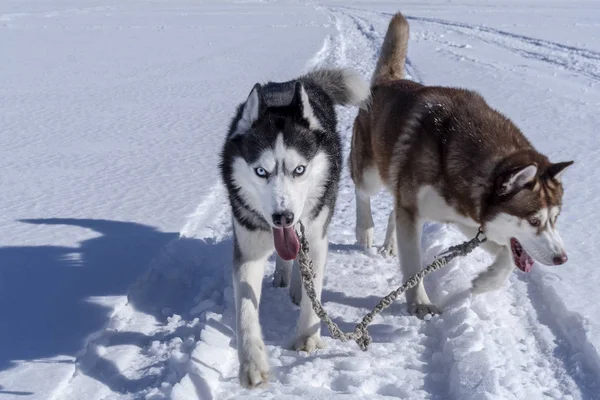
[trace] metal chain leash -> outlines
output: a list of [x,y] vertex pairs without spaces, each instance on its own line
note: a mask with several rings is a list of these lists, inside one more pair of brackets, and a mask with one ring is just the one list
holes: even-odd
[[353,339],[363,351],[367,350],[372,340],[367,328],[375,316],[391,305],[397,298],[407,290],[416,286],[427,275],[443,267],[456,257],[465,256],[488,239],[480,228],[475,238],[450,248],[436,257],[435,261],[415,275],[411,277],[401,286],[387,295],[377,304],[373,310],[364,316],[360,323],[358,323],[353,332],[343,332],[336,323],[332,321],[316,294],[313,280],[315,276],[313,269],[313,262],[309,256],[309,245],[307,241],[303,224],[299,221],[300,233],[300,249],[297,258],[301,275],[302,282],[307,295],[311,301],[314,312],[327,326],[332,338],[345,342]]

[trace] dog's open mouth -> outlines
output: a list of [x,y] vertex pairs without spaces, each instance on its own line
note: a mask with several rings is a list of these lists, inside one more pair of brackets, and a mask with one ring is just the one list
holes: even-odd
[[284,228],[272,228],[275,248],[279,256],[284,260],[294,260],[299,252],[300,245],[299,240],[294,227],[288,227]]
[[511,238],[510,242],[513,255],[513,259],[516,266],[522,271],[527,273],[530,272],[534,264],[533,258],[524,250],[522,246],[517,239]]

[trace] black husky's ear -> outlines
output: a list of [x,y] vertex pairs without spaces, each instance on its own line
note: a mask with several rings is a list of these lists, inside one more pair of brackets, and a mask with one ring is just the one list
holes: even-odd
[[524,186],[533,181],[536,176],[538,169],[537,164],[532,164],[514,170],[500,177],[497,183],[497,190],[496,188],[497,195],[502,196],[513,194],[521,190]]
[[574,161],[569,161],[567,162],[562,162],[553,164],[548,168],[547,173],[549,177],[559,182],[561,181],[561,177],[567,168],[573,164],[574,164]]
[[262,89],[261,85],[257,83],[253,88],[242,108],[241,115],[234,130],[233,136],[244,134],[249,130],[252,125],[258,118],[263,106],[262,93]]
[[314,113],[313,109],[310,103],[308,95],[301,82],[296,82],[295,88],[294,103],[298,108],[300,112],[303,119],[307,122],[310,129],[315,130],[323,130],[322,126],[319,120]]

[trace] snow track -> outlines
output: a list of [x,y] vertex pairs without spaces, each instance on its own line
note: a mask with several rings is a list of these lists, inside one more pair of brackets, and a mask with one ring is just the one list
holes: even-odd
[[600,53],[577,47],[563,45],[558,43],[516,34],[480,25],[461,23],[432,18],[408,16],[408,21],[416,21],[451,28],[471,38],[486,42],[508,50],[522,56],[563,68],[573,73],[585,76],[596,82],[600,82]]
[[[550,41],[513,33],[481,25],[464,23],[435,18],[406,15],[409,22],[416,22],[428,26],[435,26],[449,29],[475,41],[481,41],[509,51],[526,58],[535,60],[549,65],[553,67],[559,67],[571,73],[589,78],[593,82],[600,82],[600,52],[578,47],[566,45]],[[369,37],[374,35],[374,27],[368,18],[391,18],[392,13],[362,10],[351,7],[340,7],[338,11],[363,14],[360,16],[351,16],[357,23],[361,32]],[[440,40],[440,36],[432,35],[427,31],[419,33],[431,40],[436,40],[450,48],[455,47],[462,48],[471,46],[460,45],[446,40]],[[380,35],[386,31],[379,30]],[[363,27],[369,26],[368,31]]]
[[[188,387],[192,387],[199,398],[211,398],[213,389],[222,377],[221,370],[229,367],[227,360],[233,361],[235,352],[229,347],[233,336],[232,323],[234,310],[230,277],[231,265],[230,215],[226,207],[222,207],[226,199],[223,189],[218,185],[213,188],[182,230],[182,235],[163,248],[148,270],[129,291],[128,302],[117,308],[105,330],[90,338],[85,350],[77,357],[77,370],[70,379],[57,387],[53,399],[77,399],[92,395],[100,399],[112,397],[157,399],[177,398],[183,390],[183,398],[189,398]],[[166,321],[158,325],[157,321]]]

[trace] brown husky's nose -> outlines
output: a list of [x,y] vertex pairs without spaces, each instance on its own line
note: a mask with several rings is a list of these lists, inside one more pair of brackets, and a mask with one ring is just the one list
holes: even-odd
[[567,255],[564,253],[562,254],[553,258],[553,263],[556,265],[560,265],[566,263],[568,259]]

